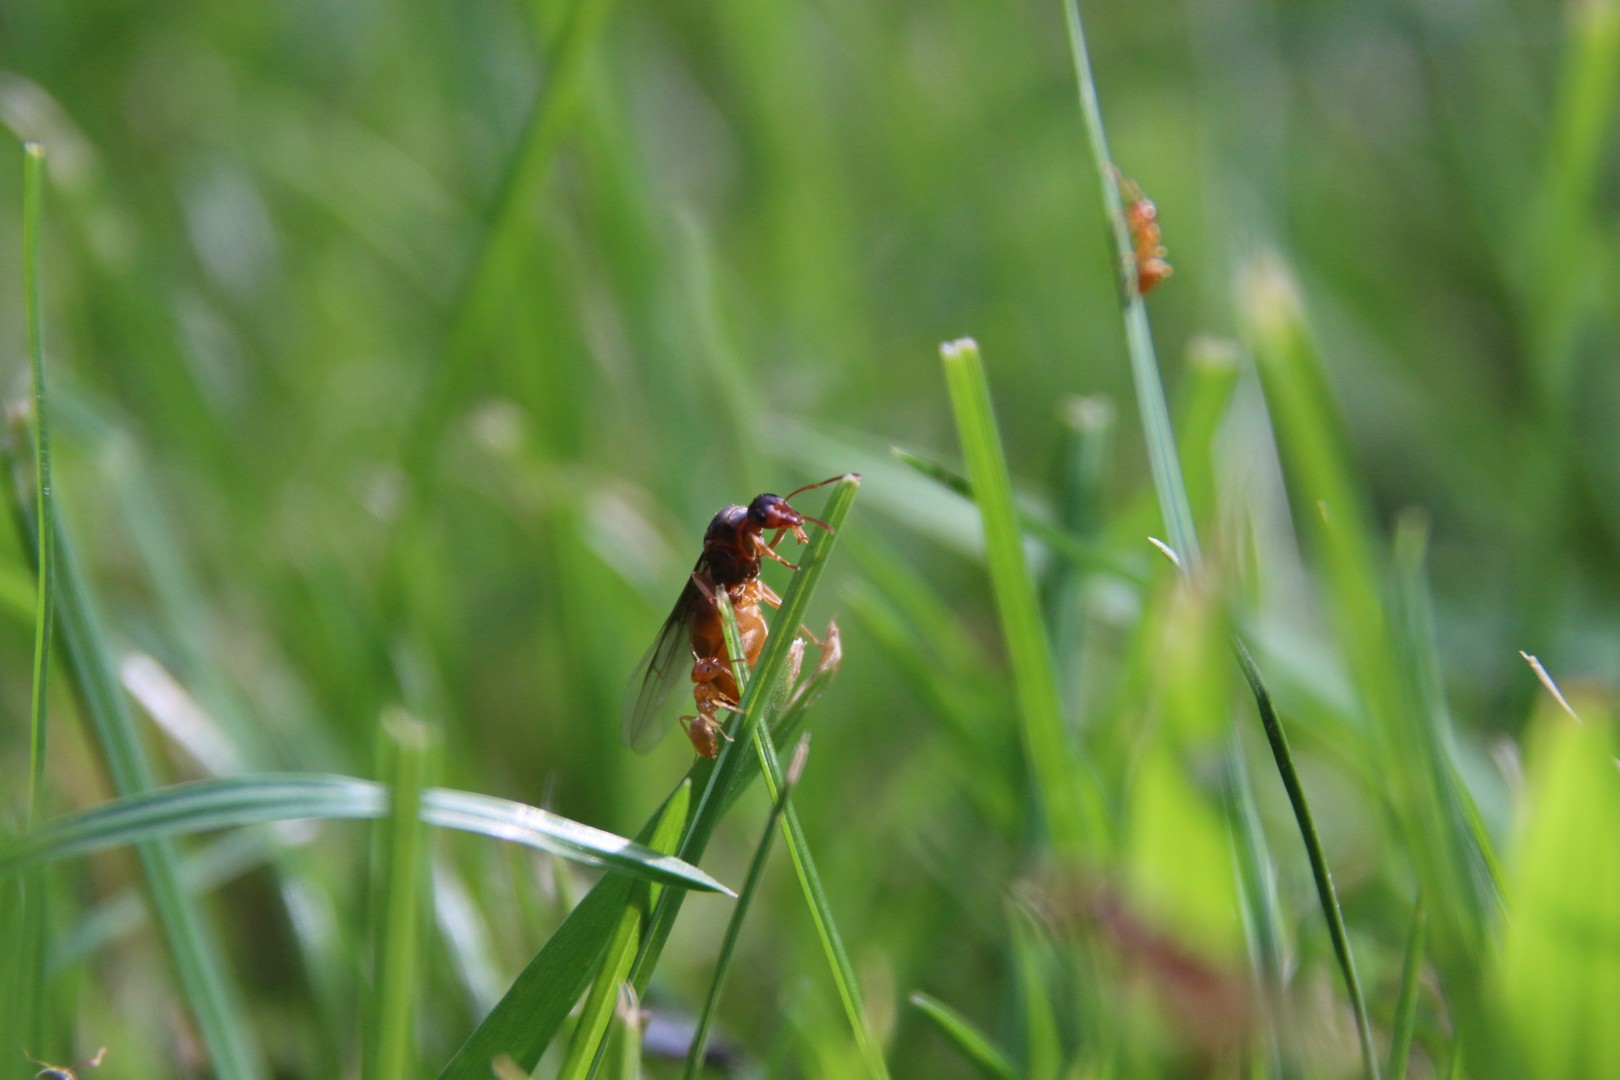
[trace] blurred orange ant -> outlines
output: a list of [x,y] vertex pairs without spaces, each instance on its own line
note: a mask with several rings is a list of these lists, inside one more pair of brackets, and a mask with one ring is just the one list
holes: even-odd
[[1172,275],[1174,269],[1166,260],[1167,249],[1162,245],[1157,208],[1153,201],[1146,197],[1139,186],[1115,167],[1114,172],[1125,201],[1124,214],[1132,245],[1138,295],[1145,297],[1162,281]]

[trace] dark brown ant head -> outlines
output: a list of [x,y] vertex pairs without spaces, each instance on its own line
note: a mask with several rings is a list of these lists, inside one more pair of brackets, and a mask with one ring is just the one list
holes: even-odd
[[697,683],[711,682],[726,670],[723,662],[717,658],[707,657],[695,659],[692,674],[692,682]]
[[844,477],[840,475],[796,489],[785,497],[767,493],[758,496],[748,505],[747,514],[750,525],[762,532],[770,531],[789,530],[803,543],[806,539],[801,526],[808,522],[825,530],[829,528],[824,522],[803,515],[790,505],[790,500],[803,492],[826,486]]
[[782,529],[793,529],[801,527],[805,519],[800,513],[790,506],[785,498],[767,493],[758,496],[749,504],[747,511],[750,525],[761,531],[774,531]]

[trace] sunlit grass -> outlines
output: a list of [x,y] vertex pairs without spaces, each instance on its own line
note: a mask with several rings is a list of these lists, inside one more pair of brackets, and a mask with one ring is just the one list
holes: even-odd
[[[1039,4],[653,6],[584,0],[559,6],[175,12],[160,20],[51,4],[17,10],[0,37],[0,124],[36,145],[0,166],[0,337],[7,366],[10,530],[0,540],[0,1044],[68,1063],[108,1046],[100,1076],[490,1076],[788,1076],[1536,1076],[1617,1074],[1614,732],[1618,470],[1613,188],[1620,12],[1613,0],[1549,9],[1421,9]],[[828,523],[764,574],[785,601],[719,762],[694,761],[684,738],[637,757],[619,739],[621,686],[684,582],[715,509],[834,472],[866,476],[829,489]],[[1115,166],[1153,195],[1177,272],[1144,300],[1133,289]],[[838,616],[844,661],[807,708],[782,707],[793,629]],[[778,754],[810,730],[816,747],[789,795]],[[1538,655],[1579,716],[1555,708],[1518,650]],[[435,735],[431,752],[387,719],[410,714]]]

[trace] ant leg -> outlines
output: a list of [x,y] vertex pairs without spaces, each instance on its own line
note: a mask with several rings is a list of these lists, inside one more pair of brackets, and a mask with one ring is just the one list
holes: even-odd
[[801,569],[798,565],[787,561],[775,551],[773,546],[765,542],[762,537],[754,536],[754,541],[757,549],[761,555],[768,557],[780,563],[789,569],[795,571]]
[[774,608],[780,608],[782,601],[779,595],[761,580],[755,579],[759,590],[759,599]]
[[707,601],[713,604],[716,599],[715,587],[708,579],[705,574],[694,572],[689,576],[692,582]]

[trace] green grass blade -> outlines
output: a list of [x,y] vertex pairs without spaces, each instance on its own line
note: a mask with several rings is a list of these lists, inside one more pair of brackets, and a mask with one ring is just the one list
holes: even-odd
[[1173,429],[1165,400],[1143,301],[1137,289],[1131,241],[1123,215],[1117,177],[1110,154],[1089,59],[1078,0],[1063,0],[1065,20],[1086,134],[1103,199],[1103,211],[1113,239],[1117,273],[1124,305],[1124,327],[1132,377],[1146,440],[1151,474],[1170,543],[1190,571],[1196,571],[1202,563],[1192,513],[1180,472]]
[[984,372],[976,344],[966,339],[941,346],[947,383],[971,483],[983,517],[987,562],[1011,665],[1026,756],[1036,784],[1049,836],[1061,858],[1075,861],[1104,841],[1101,811],[1088,807],[1080,789],[1081,775],[1064,726],[1056,679],[1034,588],[1025,561],[1020,530]]
[[1243,291],[1245,325],[1253,345],[1268,408],[1277,427],[1278,447],[1302,521],[1321,569],[1332,628],[1345,656],[1345,666],[1369,723],[1367,745],[1406,845],[1432,917],[1433,955],[1465,1025],[1482,1022],[1476,1006],[1478,958],[1484,943],[1489,912],[1471,867],[1483,857],[1469,849],[1466,830],[1449,829],[1443,809],[1454,804],[1448,763],[1435,761],[1433,723],[1423,717],[1422,693],[1413,689],[1393,653],[1398,625],[1386,609],[1387,581],[1361,496],[1352,479],[1345,439],[1320,368],[1301,300],[1285,267],[1267,262],[1249,272]]
[[600,963],[631,894],[633,883],[626,877],[614,875],[600,880],[570,913],[505,994],[439,1073],[440,1080],[485,1080],[497,1055],[507,1054],[524,1069],[532,1069],[583,992]]
[[587,865],[597,865],[640,880],[708,892],[732,894],[729,888],[692,864],[627,839],[524,804],[480,794],[434,788],[425,798],[425,816],[429,823],[523,843]]
[[911,1003],[933,1022],[989,1080],[1018,1080],[1019,1074],[1006,1056],[964,1017],[945,1003],[922,992],[914,992],[910,998]]
[[378,831],[372,943],[375,981],[370,995],[375,1007],[368,1024],[369,1048],[362,1074],[369,1080],[388,1080],[413,1074],[416,1053],[413,1015],[423,926],[421,910],[427,890],[428,831],[423,821],[422,802],[426,785],[436,767],[436,741],[430,728],[414,718],[399,714],[385,718],[382,728],[384,771],[390,786],[389,808]]
[[30,142],[24,146],[24,218],[23,241],[25,317],[33,401],[33,454],[35,471],[37,579],[31,721],[29,786],[25,822],[30,825],[38,818],[44,798],[47,738],[46,696],[54,620],[55,580],[54,496],[51,478],[51,440],[45,376],[41,287],[41,251],[43,219],[45,155],[43,147]]
[[1224,793],[1232,838],[1235,869],[1251,966],[1256,984],[1276,1019],[1262,1034],[1271,1075],[1281,1078],[1289,1075],[1283,1066],[1286,1050],[1284,1043],[1292,1029],[1288,1014],[1287,966],[1274,872],[1240,739],[1228,739],[1223,753]]
[[1394,1014],[1388,1065],[1384,1073],[1389,1080],[1404,1080],[1407,1070],[1411,1045],[1415,1028],[1424,950],[1424,931],[1426,915],[1420,897],[1413,910],[1412,923],[1404,952],[1400,986]]
[[[686,1080],[698,1080],[707,1052],[709,1037],[718,1010],[721,995],[743,924],[763,876],[777,827],[792,789],[802,771],[810,739],[807,734],[799,743],[789,768],[781,794],[773,802],[731,917],[717,957],[708,993],[689,1047],[683,1075]],[[727,624],[727,644],[729,650],[736,635],[734,613]]]
[[[858,981],[832,914],[830,902],[823,887],[805,836],[794,809],[786,800],[790,785],[781,768],[768,725],[761,724],[754,727],[753,740],[759,765],[774,806],[781,806],[781,824],[786,835],[789,851],[848,1020],[869,1074],[876,1078],[887,1078],[887,1067],[881,1047],[870,1028]],[[720,607],[728,648],[732,656],[743,656],[739,633],[728,600],[721,598]],[[747,674],[739,669],[737,674],[740,690],[748,680]]]
[[1497,943],[1491,982],[1495,999],[1494,1023],[1485,1031],[1496,1040],[1487,1047],[1471,1041],[1470,1071],[1494,1077],[1603,1077],[1620,1075],[1620,1027],[1613,1023],[1614,1002],[1620,999],[1620,829],[1620,774],[1615,767],[1615,721],[1605,701],[1577,696],[1573,703],[1582,719],[1572,719],[1549,704],[1540,709],[1527,746],[1525,796],[1508,862],[1508,900],[1512,913]]
[[[1052,993],[1052,966],[1056,951],[1041,920],[1021,902],[1011,906],[1012,940],[1019,1005],[1024,1032],[1024,1061],[1026,1075],[1033,1080],[1057,1080],[1064,1057],[1058,1016]],[[1108,1053],[1107,1038],[1098,1040],[1090,1049],[1092,1061],[1104,1060]]]
[[[46,823],[33,832],[0,844],[0,877],[16,874],[41,863],[127,843],[138,843],[208,830],[297,819],[374,819],[386,815],[389,800],[386,786],[356,778],[315,774],[262,774],[254,776],[194,782],[157,789]],[[473,793],[434,788],[423,792],[421,814],[424,823],[509,841],[634,878],[703,891],[727,893],[731,891],[703,871],[627,839],[521,803]]]
[[1408,697],[1422,721],[1411,729],[1435,802],[1422,808],[1425,813],[1439,818],[1429,828],[1449,836],[1475,886],[1474,891],[1487,911],[1499,907],[1503,891],[1503,875],[1494,842],[1486,830],[1473,797],[1463,781],[1456,764],[1456,740],[1453,724],[1444,696],[1425,567],[1428,529],[1426,520],[1410,512],[1398,519],[1393,549],[1394,609],[1401,673],[1408,686]]
[[[606,1052],[610,1025],[616,1013],[621,993],[635,959],[645,923],[657,899],[657,888],[642,884],[633,889],[620,915],[603,963],[592,985],[573,1034],[565,1060],[558,1074],[559,1080],[582,1080],[595,1073]],[[689,808],[691,787],[690,782],[683,782],[666,805],[657,822],[649,846],[656,851],[667,853],[675,849]]]
[[1356,1020],[1366,1073],[1376,1080],[1378,1071],[1367,1008],[1337,893],[1303,785],[1294,763],[1287,736],[1268,690],[1262,680],[1257,667],[1241,639],[1234,638],[1240,668],[1256,702],[1263,730],[1270,746],[1306,851],[1318,899]]
[[[55,588],[55,543],[50,524],[54,519],[54,496],[51,479],[51,445],[44,362],[41,251],[44,230],[45,154],[43,147],[32,142],[24,144],[23,207],[23,274],[24,314],[33,402],[32,451],[34,470],[36,571],[33,616],[34,642],[30,712],[29,769],[24,817],[25,830],[38,820],[47,799],[48,695],[51,646],[54,640]],[[43,873],[32,873],[9,887],[18,889],[16,907],[1,939],[17,963],[4,974],[6,1015],[0,1033],[37,1046],[45,1047],[43,996],[48,914],[47,882]]]

